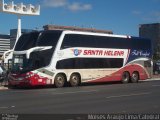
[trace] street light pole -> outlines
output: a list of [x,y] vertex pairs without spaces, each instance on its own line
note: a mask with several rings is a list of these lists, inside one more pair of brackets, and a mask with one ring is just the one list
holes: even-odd
[[[18,15],[18,26],[17,33],[16,41],[17,43],[18,39],[21,35],[21,17],[22,16]],[[15,42],[15,44],[16,44],[16,43]]]
[[[18,40],[18,39],[21,35],[21,17],[22,15],[26,15],[30,16],[29,15],[31,16],[40,15],[40,5],[35,6],[31,4],[26,5],[22,3],[16,4],[15,5],[13,1],[8,3],[5,3],[4,0],[0,0],[0,12],[2,12],[10,14],[14,14],[18,16],[18,23],[17,34],[15,43],[13,49],[5,52],[4,53],[3,55],[4,63],[8,63],[8,60],[11,59],[12,59],[12,55],[10,54],[13,54],[13,51]],[[7,58],[6,55],[8,54],[9,54]]]
[[21,35],[21,16],[24,15],[32,16],[36,15],[40,15],[40,5],[34,6],[31,4],[26,5],[22,3],[16,4],[15,5],[13,1],[9,3],[5,3],[4,0],[0,0],[0,12],[4,12],[10,14],[16,14],[18,17],[18,22],[17,35],[16,42]]

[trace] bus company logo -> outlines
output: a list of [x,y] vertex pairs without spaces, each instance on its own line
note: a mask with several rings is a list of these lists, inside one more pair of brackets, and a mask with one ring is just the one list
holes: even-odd
[[73,52],[75,56],[77,56],[81,54],[82,52],[82,50],[78,49],[72,49]]
[[146,57],[150,56],[150,52],[146,51],[138,50],[133,50],[132,55],[135,56],[142,56]]

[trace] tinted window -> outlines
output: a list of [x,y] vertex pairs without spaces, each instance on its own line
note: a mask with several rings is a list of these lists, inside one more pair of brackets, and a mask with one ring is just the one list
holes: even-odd
[[59,38],[62,32],[60,31],[43,31],[45,32],[41,33],[41,35],[37,42],[37,46],[55,46],[56,45]]
[[121,58],[70,58],[72,59],[67,59],[58,61],[56,67],[58,69],[91,69],[92,67],[92,69],[96,68],[94,69],[99,68],[119,68],[123,66],[123,59]]
[[44,67],[50,64],[50,63],[52,56],[54,50],[52,49],[48,49],[50,50],[45,50],[36,52],[32,52],[30,56],[29,63],[30,64],[32,65],[33,69],[37,69],[43,67]]
[[150,40],[137,38],[126,38],[112,37],[100,36],[86,35],[72,34],[69,34],[65,35],[61,48],[62,49],[73,47],[82,47],[99,48],[111,48],[128,49],[150,49],[151,45]]
[[30,62],[32,65],[33,69],[37,69],[43,67],[44,67],[50,64],[52,57],[54,51],[60,36],[62,32],[60,31],[43,31],[37,41],[36,47],[37,46],[52,46],[52,48],[50,49],[44,50],[42,51],[32,52],[30,56]]
[[[61,31],[41,31],[43,32],[39,33],[38,39],[35,40],[34,44],[35,45],[31,47],[42,46],[52,46],[52,48],[50,49],[43,50],[39,51],[35,51],[31,52],[30,57],[29,59],[26,59],[25,65],[23,69],[23,70],[27,71],[41,68],[42,67],[48,66],[50,64],[54,50],[55,50],[55,46],[56,46],[58,41],[61,34]],[[24,37],[26,40],[27,41],[26,37],[28,37],[29,34],[25,34]],[[23,44],[27,46],[27,43],[26,41],[25,43]],[[30,43],[28,43],[28,44],[32,44]]]
[[132,48],[137,49],[151,49],[151,44],[152,44],[150,39],[139,38],[137,37],[133,37],[132,39],[131,37],[131,42]]
[[63,49],[73,47],[97,47],[97,44],[96,46],[94,36],[85,35],[81,35],[75,34],[73,35],[65,35],[62,45],[61,49]]
[[15,51],[21,51],[29,49],[33,47],[35,47],[36,41],[39,35],[39,32],[31,32],[33,33],[22,34],[22,35],[19,39],[15,47]]

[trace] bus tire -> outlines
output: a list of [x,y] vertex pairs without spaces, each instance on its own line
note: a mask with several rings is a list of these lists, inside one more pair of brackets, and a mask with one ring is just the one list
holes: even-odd
[[127,72],[123,72],[122,77],[122,83],[126,84],[127,83],[128,83],[130,79],[130,75],[129,72],[125,71]]
[[70,81],[69,81],[71,86],[74,87],[79,86],[81,82],[81,78],[79,74],[73,73],[70,77]]
[[135,71],[135,72],[132,73],[131,80],[132,83],[137,83],[139,79],[139,73]]
[[58,74],[55,76],[55,80],[54,81],[55,87],[60,88],[64,87],[66,82],[66,79],[64,75],[62,74]]

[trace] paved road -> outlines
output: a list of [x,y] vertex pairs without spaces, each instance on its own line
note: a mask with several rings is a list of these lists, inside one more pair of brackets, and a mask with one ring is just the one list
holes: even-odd
[[38,113],[46,114],[50,113],[57,114],[55,113],[61,114],[65,113],[70,114],[97,113],[160,113],[160,81],[148,81],[146,82],[142,82],[134,84],[111,84],[91,85],[85,85],[78,87],[74,88],[70,87],[62,88],[58,89],[54,88],[29,89],[4,90],[0,91],[0,113],[17,113],[34,114]]

